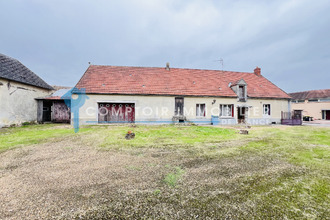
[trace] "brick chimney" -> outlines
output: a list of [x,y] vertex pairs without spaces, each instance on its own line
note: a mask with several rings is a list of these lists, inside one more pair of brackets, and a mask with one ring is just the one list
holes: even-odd
[[165,68],[168,72],[170,69],[170,63],[168,61],[166,64],[166,68]]
[[254,73],[258,76],[261,76],[261,68],[257,67],[254,69]]

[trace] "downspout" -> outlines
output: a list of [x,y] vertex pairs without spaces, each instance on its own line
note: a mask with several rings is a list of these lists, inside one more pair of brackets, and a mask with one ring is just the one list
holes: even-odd
[[288,112],[291,112],[291,99],[288,99]]

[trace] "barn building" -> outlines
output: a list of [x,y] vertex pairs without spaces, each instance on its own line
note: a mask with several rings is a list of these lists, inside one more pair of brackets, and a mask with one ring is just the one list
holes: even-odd
[[48,95],[52,92],[53,88],[49,85],[33,72],[17,60],[3,54],[0,54],[0,127],[14,125],[37,120],[37,102],[35,98]]

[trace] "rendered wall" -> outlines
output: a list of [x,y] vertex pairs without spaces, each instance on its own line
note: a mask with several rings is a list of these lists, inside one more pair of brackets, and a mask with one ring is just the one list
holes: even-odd
[[[281,115],[281,111],[288,111],[288,100],[270,99],[250,99],[246,102],[238,102],[236,98],[189,97],[184,97],[184,101],[185,115],[188,121],[198,123],[211,124],[211,115],[219,115],[219,108],[220,104],[234,104],[234,117],[220,117],[220,124],[237,124],[237,106],[240,105],[250,106],[248,112],[248,122],[252,124],[270,124],[273,122],[280,123]],[[172,117],[174,116],[175,100],[175,96],[136,96],[114,95],[102,95],[86,94],[89,98],[81,108],[80,107],[79,114],[80,124],[97,124],[98,118],[98,102],[119,103],[135,103],[135,119],[136,123],[172,123]],[[206,108],[206,117],[196,117],[196,104],[205,104]],[[271,104],[271,116],[263,116],[263,104]]]
[[292,105],[292,110],[303,110],[302,112],[303,116],[310,116],[314,118],[315,120],[320,119],[322,119],[322,110],[330,110],[330,102],[308,102],[307,100],[303,103],[294,103],[294,102],[290,105]]
[[34,99],[36,98],[48,95],[51,92],[48,90],[16,82],[10,81],[0,78],[0,127],[7,126],[14,124],[20,124],[24,122],[33,121],[37,121],[37,101]]

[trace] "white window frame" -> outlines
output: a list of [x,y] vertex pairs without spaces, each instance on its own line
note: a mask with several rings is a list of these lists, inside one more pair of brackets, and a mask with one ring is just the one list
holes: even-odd
[[[196,118],[205,118],[206,116],[206,104],[204,103],[196,103]],[[204,112],[201,111],[201,105],[204,105]],[[199,113],[204,113],[203,115],[197,114]]]
[[266,117],[270,117],[271,115],[271,105],[269,104],[263,104],[263,116]]
[[[219,117],[224,118],[233,118],[234,116],[232,114],[234,107],[234,105],[232,104],[220,104],[219,109],[220,107],[220,110]],[[230,105],[230,109],[229,107]]]

